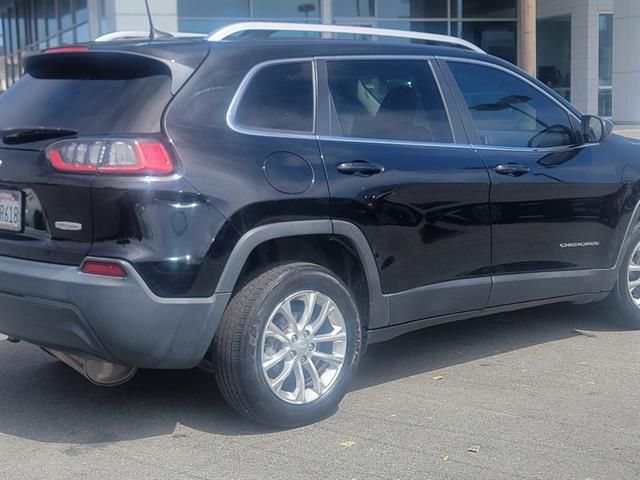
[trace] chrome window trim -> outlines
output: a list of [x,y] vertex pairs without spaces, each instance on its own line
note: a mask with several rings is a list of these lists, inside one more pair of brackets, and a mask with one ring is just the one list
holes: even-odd
[[406,146],[442,148],[449,148],[468,149],[484,151],[489,150],[537,153],[547,153],[558,152],[576,148],[584,148],[596,146],[598,144],[589,144],[579,145],[541,148],[486,146],[482,145],[480,146],[467,143],[422,142],[371,138],[357,137],[349,137],[330,135],[320,135],[316,138],[321,141],[331,141],[361,143],[386,144]]
[[[317,61],[312,57],[303,57],[301,58],[289,58],[270,60],[259,63],[253,66],[244,77],[237,89],[232,99],[226,114],[226,124],[235,132],[248,135],[283,138],[308,139],[316,139],[317,123],[318,83]],[[273,65],[289,64],[292,63],[310,63],[312,68],[313,100],[313,118],[312,131],[307,132],[260,128],[247,126],[241,124],[236,121],[237,110],[241,102],[245,92],[258,72]]]
[[425,61],[438,59],[435,55],[418,55],[396,54],[364,54],[360,55],[356,54],[351,54],[349,55],[322,55],[314,57],[318,60],[330,61],[343,60],[427,60]]
[[491,150],[492,151],[500,151],[523,152],[529,152],[536,153],[534,152],[547,153],[559,152],[576,149],[591,147],[598,145],[599,144],[583,144],[567,145],[552,147],[534,148],[536,147],[509,147],[503,146],[481,145],[471,144],[471,146],[474,150],[485,151]]
[[469,143],[450,143],[428,142],[409,141],[385,139],[355,137],[350,137],[327,135],[319,135],[317,140],[324,141],[332,141],[343,142],[360,143],[383,144],[403,146],[425,147],[438,148],[448,148],[469,149],[473,148]]

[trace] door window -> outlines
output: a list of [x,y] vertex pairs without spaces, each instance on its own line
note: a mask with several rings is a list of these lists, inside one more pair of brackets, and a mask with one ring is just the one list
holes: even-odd
[[459,86],[483,145],[511,147],[542,148],[555,147],[575,144],[575,133],[567,113],[557,104],[537,89],[523,81],[508,73],[488,66],[462,62],[449,62],[449,66]]
[[452,133],[445,107],[435,79],[426,61],[382,60],[346,60],[344,61],[329,61],[327,65],[330,90],[338,121],[334,134],[339,136],[407,141],[449,143],[453,141]]

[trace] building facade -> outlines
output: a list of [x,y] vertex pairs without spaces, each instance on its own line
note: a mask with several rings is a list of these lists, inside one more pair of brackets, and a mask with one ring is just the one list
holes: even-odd
[[[156,27],[167,31],[209,32],[225,24],[247,20],[286,21],[371,26],[455,35],[474,42],[490,53],[518,64],[520,0],[162,0],[151,0]],[[640,94],[635,87],[640,79],[640,57],[631,45],[640,45],[640,0],[537,0],[537,73],[539,78],[586,112],[599,114],[621,122],[640,122]],[[144,30],[148,28],[144,0],[0,0],[0,11],[4,52],[3,69],[7,87],[22,75],[21,58],[30,50],[89,40],[102,34],[118,30]]]

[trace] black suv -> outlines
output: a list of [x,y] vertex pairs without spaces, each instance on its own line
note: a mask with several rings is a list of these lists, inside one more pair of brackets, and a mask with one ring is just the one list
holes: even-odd
[[586,303],[614,297],[623,318],[640,327],[640,143],[611,134],[611,123],[581,113],[550,89],[503,60],[457,46],[238,35],[226,41],[192,38],[149,41],[133,39],[59,48],[26,57],[25,76],[0,99],[0,333],[43,347],[100,385],[113,385],[130,379],[136,368],[187,369],[203,364],[213,367],[222,394],[236,410],[258,421],[281,426],[301,425],[329,415],[348,389],[366,345],[431,325],[555,302]]

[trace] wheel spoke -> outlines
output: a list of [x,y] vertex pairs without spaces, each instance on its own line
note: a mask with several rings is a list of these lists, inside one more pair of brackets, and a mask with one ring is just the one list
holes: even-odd
[[263,368],[268,371],[282,361],[288,356],[289,352],[289,348],[284,348],[272,356],[266,358],[263,362]]
[[305,369],[309,374],[313,385],[312,388],[314,392],[318,395],[322,394],[324,389],[324,385],[321,379],[318,371],[312,359],[310,359],[304,365]]
[[288,361],[290,362],[285,362],[284,367],[281,373],[274,379],[270,379],[270,383],[273,390],[279,391],[284,383],[291,374],[297,362],[294,360]]
[[303,367],[299,361],[296,361],[295,364],[294,373],[296,381],[296,388],[295,392],[296,400],[301,403],[304,402],[305,397],[306,385]]
[[279,327],[272,322],[271,321],[265,332],[265,336],[273,338],[286,345],[288,342],[286,335]]
[[312,324],[308,326],[308,330],[309,330],[312,337],[322,326],[335,307],[335,305],[328,297],[320,312],[316,320]]
[[304,297],[304,311],[301,317],[298,329],[301,331],[305,329],[311,320],[313,315],[318,295],[318,292],[307,292]]
[[631,291],[635,290],[639,285],[640,287],[640,279],[635,279],[637,280],[629,280],[628,283],[628,287],[630,291]]
[[346,333],[341,330],[333,330],[335,331],[325,334],[316,335],[312,340],[316,343],[331,342],[342,341],[346,340]]
[[640,272],[640,265],[636,264],[632,262],[629,266],[628,271],[631,272]]
[[291,302],[287,301],[280,306],[279,312],[283,315],[291,329],[293,333],[299,333],[299,327],[294,315],[291,309]]
[[329,353],[314,351],[312,354],[312,356],[328,363],[338,366],[342,365],[344,360],[344,356],[337,354],[333,353]]

